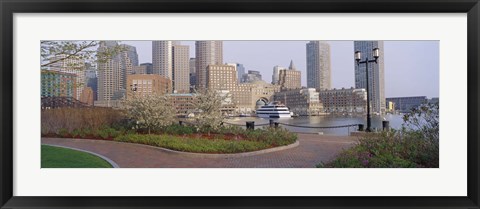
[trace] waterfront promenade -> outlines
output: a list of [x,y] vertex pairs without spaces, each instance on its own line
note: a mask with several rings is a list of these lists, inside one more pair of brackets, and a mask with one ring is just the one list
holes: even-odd
[[249,156],[242,156],[236,155],[232,156],[212,157],[199,157],[183,153],[173,152],[143,145],[100,140],[76,139],[54,138],[42,138],[42,144],[62,146],[84,150],[102,155],[115,162],[121,168],[313,168],[317,163],[329,161],[334,158],[342,149],[350,147],[354,145],[356,138],[349,136],[338,136],[307,134],[298,134],[299,140],[299,145],[295,147],[283,150],[273,152],[257,154]]

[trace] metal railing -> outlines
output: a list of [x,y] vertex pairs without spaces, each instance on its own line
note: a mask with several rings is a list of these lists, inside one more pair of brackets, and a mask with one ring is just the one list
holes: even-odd
[[[276,128],[280,127],[280,125],[287,127],[303,128],[308,129],[332,129],[347,128],[347,133],[350,134],[350,130],[353,128],[354,131],[364,131],[364,125],[358,123],[341,125],[329,126],[314,126],[291,124],[279,122],[275,122],[274,120],[270,120],[269,123],[257,124],[255,124],[255,121],[245,121],[245,124],[232,123],[230,122],[224,121],[223,120],[222,125],[226,124],[227,125],[243,127],[247,127],[245,128],[253,130],[257,127],[269,126],[270,127]],[[193,122],[192,122],[184,120],[185,121],[179,121],[180,125],[184,124],[193,125],[197,125]],[[382,124],[383,125],[383,129],[389,129],[389,125],[387,121]],[[291,132],[304,133],[313,133],[311,132],[303,132],[293,131]]]

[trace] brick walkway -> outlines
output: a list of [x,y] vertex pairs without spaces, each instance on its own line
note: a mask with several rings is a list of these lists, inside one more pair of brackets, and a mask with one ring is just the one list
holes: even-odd
[[305,134],[298,134],[300,143],[299,146],[285,150],[251,156],[239,157],[212,158],[206,157],[196,157],[179,153],[170,152],[147,146],[133,144],[99,140],[73,139],[51,138],[42,138],[42,144],[58,145],[90,151],[107,157],[115,162],[122,168],[311,168],[322,161],[325,162],[331,160],[340,151],[344,148],[352,146],[355,141],[355,137]]

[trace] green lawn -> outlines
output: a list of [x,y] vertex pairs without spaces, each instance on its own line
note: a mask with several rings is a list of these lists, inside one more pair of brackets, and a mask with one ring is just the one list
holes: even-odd
[[64,148],[42,145],[41,148],[41,167],[44,168],[112,168],[112,166],[106,161],[94,155],[87,153],[79,151]]

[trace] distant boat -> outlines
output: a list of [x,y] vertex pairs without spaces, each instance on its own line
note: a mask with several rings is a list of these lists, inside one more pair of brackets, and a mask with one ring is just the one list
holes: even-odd
[[280,102],[271,102],[266,105],[261,106],[260,108],[256,110],[256,113],[257,117],[264,118],[291,118],[293,113],[289,111],[289,108],[284,105],[279,103]]

